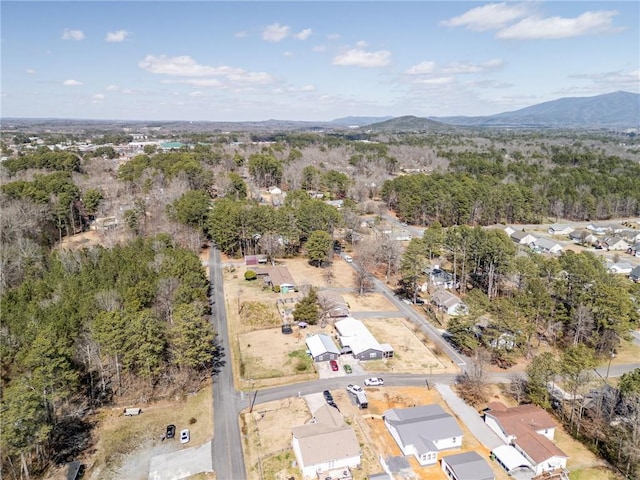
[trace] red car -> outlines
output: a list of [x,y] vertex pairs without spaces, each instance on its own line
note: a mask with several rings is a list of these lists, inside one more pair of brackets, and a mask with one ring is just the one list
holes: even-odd
[[339,370],[338,363],[334,360],[330,360],[330,365],[333,372],[334,370],[334,372]]

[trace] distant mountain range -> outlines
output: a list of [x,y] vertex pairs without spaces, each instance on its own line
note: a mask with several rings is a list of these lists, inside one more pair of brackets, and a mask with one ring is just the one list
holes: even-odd
[[514,111],[487,116],[420,117],[412,116],[393,117],[389,116],[349,116],[327,121],[299,121],[275,120],[244,122],[166,121],[142,121],[2,118],[3,129],[23,129],[48,126],[62,127],[68,131],[102,128],[110,130],[126,128],[139,129],[143,127],[171,132],[188,131],[195,132],[216,130],[223,131],[245,131],[264,132],[287,131],[324,131],[353,129],[360,134],[363,130],[407,132],[450,131],[460,127],[475,128],[489,127],[518,128],[579,128],[583,129],[606,128],[631,128],[640,129],[640,94],[620,91],[591,97],[568,97],[538,104]]
[[[526,128],[600,128],[607,127],[630,128],[640,128],[640,95],[622,91],[590,97],[567,97],[535,105],[514,111],[487,116],[426,117],[404,116],[368,124],[360,123],[372,130],[415,131],[445,130],[449,127],[457,126],[466,127],[503,127]],[[354,125],[358,119],[368,119],[372,117],[348,117]]]

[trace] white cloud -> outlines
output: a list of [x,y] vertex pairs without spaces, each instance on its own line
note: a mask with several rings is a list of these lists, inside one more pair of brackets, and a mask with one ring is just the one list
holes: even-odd
[[278,42],[282,40],[287,37],[290,33],[290,27],[285,25],[281,25],[277,22],[266,27],[263,32],[262,37],[265,41],[274,42]]
[[499,29],[514,21],[527,15],[530,11],[529,5],[523,4],[510,4],[504,3],[493,3],[474,8],[459,16],[440,22],[441,26],[454,27],[463,26],[474,31],[483,31]]
[[574,18],[552,17],[545,18],[535,17],[531,17],[523,19],[514,25],[510,26],[499,31],[496,35],[497,38],[504,39],[557,39],[574,37],[593,34],[612,33],[621,30],[612,26],[612,17],[619,13],[616,11],[600,11],[594,12],[588,11]]
[[73,79],[68,79],[63,82],[63,85],[68,86],[78,86],[83,85],[83,83]]
[[188,96],[193,97],[205,97],[206,95],[204,92],[200,91],[194,91],[188,94],[190,95]]
[[391,56],[391,52],[384,50],[370,52],[357,48],[353,48],[345,51],[335,56],[332,63],[335,65],[346,66],[356,66],[368,68],[387,66],[390,62]]
[[100,94],[94,94],[92,97],[92,99],[97,100],[104,100],[105,96],[106,95]]
[[32,75],[36,74],[36,70],[29,68],[27,70],[26,68],[26,73],[30,75]]
[[202,83],[181,81],[181,83],[204,86],[221,86],[222,82],[215,77],[221,78],[231,82],[246,84],[267,84],[273,82],[273,77],[269,74],[265,72],[249,72],[239,68],[227,66],[222,66],[216,67],[198,64],[195,60],[188,56],[169,57],[164,55],[157,56],[151,55],[147,55],[143,60],[139,62],[139,67],[151,73],[179,77],[198,77],[204,79]]
[[453,63],[448,65],[442,69],[442,73],[453,74],[460,74],[481,73],[490,70],[494,70],[499,68],[503,65],[503,61],[500,59],[493,59],[486,62],[477,64],[469,63]]
[[296,39],[301,40],[306,40],[312,34],[312,30],[311,28],[307,28],[299,32],[294,35]]
[[289,51],[285,51],[284,53],[283,51],[283,56],[286,57],[292,57],[294,55],[293,52]]
[[328,34],[326,38],[331,41],[335,41],[341,38],[341,35],[337,33],[331,33],[333,34]]
[[119,89],[120,88],[116,85],[112,84],[113,85],[109,85],[106,87],[105,88],[106,91],[118,91]]
[[237,38],[244,38],[248,36],[248,33],[245,31],[239,31],[234,34],[234,36]]
[[108,42],[117,43],[125,41],[130,35],[130,32],[129,32],[125,30],[119,30],[112,32],[108,32],[105,38],[105,41]]
[[66,28],[63,33],[62,38],[64,40],[70,40],[79,41],[84,39],[85,37],[84,33],[80,30],[74,30]]
[[327,49],[328,48],[324,45],[316,45],[318,46],[314,46],[312,49],[313,52],[325,52]]
[[601,91],[624,90],[635,92],[640,91],[640,70],[632,71],[617,71],[569,75],[570,78],[590,81],[597,89],[588,89],[584,91]]
[[357,48],[364,48],[368,46],[366,41],[362,40],[361,40],[357,42],[356,45]]
[[163,80],[162,83],[177,83],[195,86],[196,87],[221,88],[225,88],[225,84],[218,79],[210,78],[201,78],[199,79],[194,79],[172,80]]
[[444,77],[439,77],[420,79],[413,82],[424,85],[446,85],[454,82],[454,77],[446,76]]
[[417,75],[428,74],[434,72],[436,67],[436,63],[431,61],[424,61],[410,67],[405,72],[406,74],[411,75]]

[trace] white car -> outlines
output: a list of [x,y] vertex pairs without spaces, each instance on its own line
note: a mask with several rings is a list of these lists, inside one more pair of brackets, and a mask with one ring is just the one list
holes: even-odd
[[344,259],[347,263],[351,263],[353,262],[353,258],[352,257],[348,255],[344,255]]
[[359,386],[354,384],[349,384],[347,387],[347,391],[355,395],[358,393],[363,391],[362,387]]
[[189,442],[190,440],[190,431],[187,429],[183,429],[185,430],[181,430],[180,435],[180,442],[184,444]]
[[382,378],[377,378],[373,377],[371,378],[365,379],[364,384],[366,386],[383,386],[384,382]]

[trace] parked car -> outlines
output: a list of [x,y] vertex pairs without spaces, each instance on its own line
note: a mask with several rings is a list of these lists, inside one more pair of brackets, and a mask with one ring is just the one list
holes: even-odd
[[352,367],[350,365],[346,364],[343,366],[345,373],[350,374],[352,373]]
[[187,429],[183,429],[185,430],[181,430],[180,435],[180,442],[183,444],[188,443],[190,440],[190,431]]
[[329,402],[327,402],[329,406],[336,408],[339,412],[339,409],[335,402],[333,400]]
[[416,304],[424,304],[425,302],[422,298],[418,297],[417,296],[414,302]]
[[363,392],[362,387],[359,386],[354,384],[349,384],[347,387],[347,391],[355,395],[359,392]]
[[348,255],[344,255],[344,259],[347,263],[351,263],[353,262],[353,258],[352,257]]
[[336,360],[330,360],[330,364],[331,370],[335,372],[339,370],[338,364]]
[[384,382],[382,378],[371,377],[373,378],[368,378],[364,380],[364,385],[367,386],[383,386]]
[[331,393],[329,390],[325,390],[323,393],[325,400],[329,403],[333,402],[333,398]]
[[166,426],[166,437],[167,439],[171,439],[175,437],[176,427],[175,425],[171,424]]

